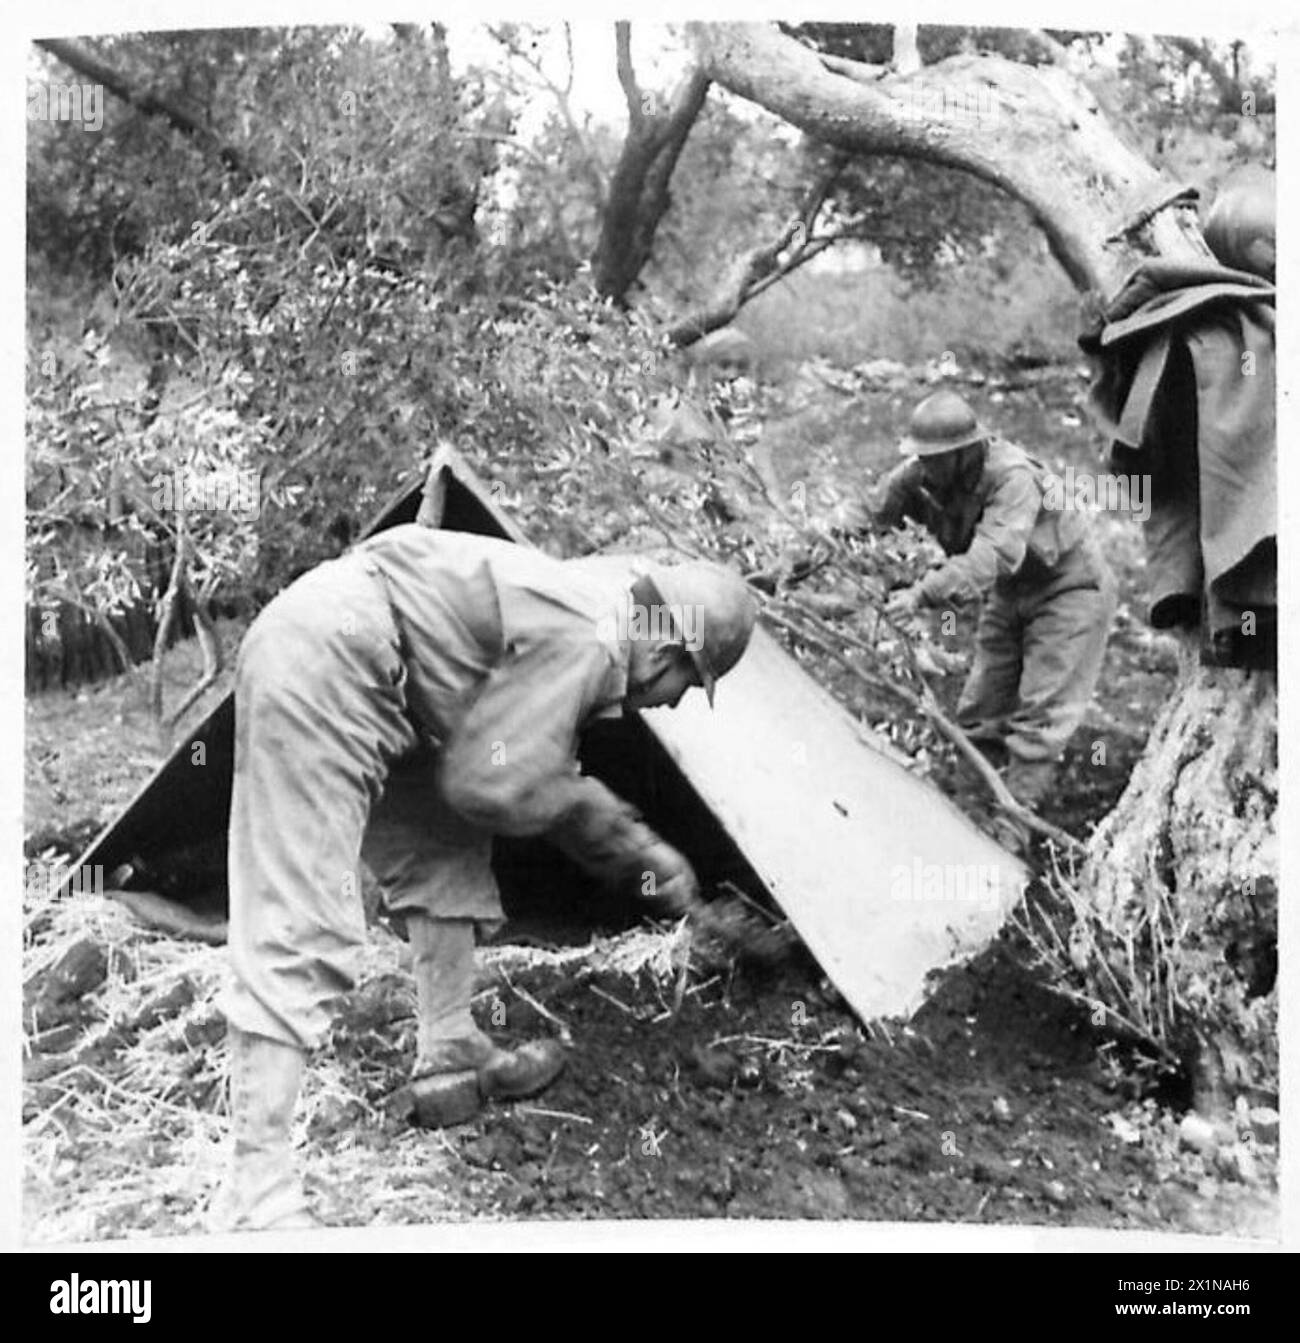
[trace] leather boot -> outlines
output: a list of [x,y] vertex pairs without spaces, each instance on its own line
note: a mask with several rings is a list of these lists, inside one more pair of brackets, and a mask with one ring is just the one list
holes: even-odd
[[538,1094],[553,1082],[565,1066],[564,1048],[555,1040],[530,1041],[514,1050],[501,1050],[474,1025],[470,1008],[474,963],[474,924],[467,920],[433,920],[422,914],[408,915],[407,927],[412,949],[417,998],[417,1056],[410,1087],[416,1123],[422,1127],[441,1127],[465,1122],[474,1117],[487,1098],[518,1099]]
[[292,1156],[291,1125],[305,1064],[305,1053],[292,1045],[229,1027],[232,1154],[227,1174],[209,1209],[207,1223],[210,1232],[303,1229],[322,1225],[310,1211]]

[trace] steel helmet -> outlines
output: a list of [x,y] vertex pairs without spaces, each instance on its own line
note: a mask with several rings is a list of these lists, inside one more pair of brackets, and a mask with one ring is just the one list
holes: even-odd
[[941,454],[974,444],[988,438],[988,431],[979,421],[970,405],[958,394],[947,390],[936,392],[922,401],[913,412],[909,425],[909,433],[901,441],[899,447],[901,455],[923,457]]
[[1276,264],[1276,193],[1274,175],[1265,169],[1251,166],[1234,173],[1224,182],[1214,200],[1203,229],[1205,241],[1223,265],[1274,280]]
[[701,615],[699,648],[688,648],[709,702],[713,706],[716,681],[736,665],[748,645],[756,621],[757,603],[748,586],[739,575],[722,565],[703,561],[691,561],[676,565],[651,565],[643,573],[669,608],[699,607]]

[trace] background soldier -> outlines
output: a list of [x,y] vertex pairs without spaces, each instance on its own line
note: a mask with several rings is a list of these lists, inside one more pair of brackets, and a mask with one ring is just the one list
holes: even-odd
[[1071,509],[1054,510],[1044,507],[1045,469],[1020,447],[989,432],[961,396],[945,390],[926,398],[915,410],[900,450],[908,460],[888,475],[866,505],[877,522],[896,527],[908,516],[927,527],[949,558],[915,585],[892,594],[887,605],[894,614],[982,601],[971,669],[957,706],[957,721],[1004,773],[1008,788],[1022,803],[1036,808],[1050,787],[1056,763],[1083,716],[1099,675],[1116,603],[1115,581],[1099,550],[1087,514]]

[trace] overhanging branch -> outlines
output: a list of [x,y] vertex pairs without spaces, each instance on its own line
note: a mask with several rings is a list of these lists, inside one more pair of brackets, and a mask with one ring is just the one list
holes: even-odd
[[625,97],[630,131],[634,134],[639,133],[644,123],[644,109],[642,105],[642,94],[637,82],[632,62],[630,42],[630,22],[620,21],[615,24],[616,46],[616,66],[618,78]]
[[822,141],[851,154],[917,158],[972,173],[1021,200],[1045,232],[1056,255],[1077,287],[1113,293],[1141,254],[1208,256],[1194,223],[1184,212],[1167,210],[1151,221],[1142,236],[1107,242],[1132,217],[1136,206],[1162,187],[1161,175],[1107,120],[1095,96],[1074,73],[1058,64],[1033,67],[990,54],[958,54],[906,76],[832,61],[768,24],[691,24],[689,28],[699,63],[712,80]]
[[667,333],[674,346],[686,347],[730,322],[743,306],[769,287],[812,259],[842,235],[838,234],[815,236],[816,221],[829,195],[847,164],[848,159],[842,155],[808,193],[799,212],[786,224],[776,239],[753,248],[743,254],[730,266],[726,277],[716,293],[703,307],[675,323]]

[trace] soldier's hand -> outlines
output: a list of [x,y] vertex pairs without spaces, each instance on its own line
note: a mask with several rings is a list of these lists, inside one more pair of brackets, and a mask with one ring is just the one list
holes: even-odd
[[660,841],[646,852],[641,887],[641,895],[667,915],[674,916],[686,913],[698,902],[699,894],[698,880],[690,862],[672,846]]

